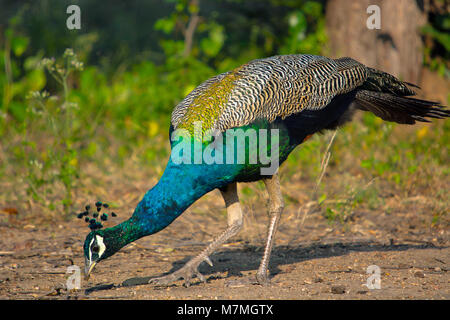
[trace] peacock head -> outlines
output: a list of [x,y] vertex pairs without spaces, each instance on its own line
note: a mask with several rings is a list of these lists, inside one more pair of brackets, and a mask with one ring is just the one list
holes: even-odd
[[[79,213],[77,217],[81,219],[84,217],[85,221],[89,224],[89,228],[92,230],[86,237],[83,248],[84,249],[85,265],[85,273],[86,279],[88,279],[96,264],[100,261],[107,258],[112,255],[118,250],[116,242],[116,236],[111,232],[111,228],[107,229],[103,229],[103,224],[96,220],[101,213],[100,219],[102,221],[107,221],[110,213],[105,213],[101,214],[102,208],[109,208],[108,204],[99,201],[95,203],[96,210],[91,213],[91,206],[87,205],[84,212]],[[110,212],[111,216],[115,217],[117,215],[113,212]],[[92,218],[89,217],[90,214]]]
[[108,229],[102,230],[94,230],[88,234],[84,243],[85,270],[85,276],[87,280],[91,273],[98,262],[102,260],[107,258],[112,255],[116,252],[114,244],[114,239],[109,235]]

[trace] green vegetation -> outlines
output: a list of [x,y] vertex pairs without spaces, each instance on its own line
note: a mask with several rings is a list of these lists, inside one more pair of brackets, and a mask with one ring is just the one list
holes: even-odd
[[448,11],[448,4],[446,4],[444,0],[437,0],[435,4],[435,8],[429,22],[425,26],[420,29],[426,41],[429,45],[424,47],[424,64],[429,68],[438,72],[443,76],[450,77],[450,15]]
[[[97,8],[87,1],[77,1],[83,9],[82,31],[65,29],[66,9],[70,1],[32,1],[17,1],[1,14],[7,23],[0,31],[0,186],[0,203],[19,201],[37,203],[45,212],[68,213],[74,209],[74,191],[83,187],[86,164],[94,164],[109,173],[127,168],[123,166],[132,159],[144,170],[159,176],[169,153],[168,133],[171,109],[201,82],[214,75],[231,69],[252,59],[278,54],[297,53],[328,54],[323,2],[281,0],[259,1],[228,0],[215,2],[178,0],[154,1],[128,5],[115,3]],[[450,144],[450,122],[444,121],[428,126],[406,128],[386,123],[366,113],[362,119],[349,125],[338,134],[332,147],[329,168],[318,190],[324,214],[329,221],[344,221],[351,211],[363,203],[376,208],[383,185],[375,183],[365,190],[365,185],[374,178],[387,184],[396,192],[415,193],[433,183],[431,176],[439,175],[442,180],[449,179],[448,148]],[[314,182],[320,173],[322,159],[328,137],[318,135],[293,152],[283,169],[286,179]],[[356,185],[344,187],[335,182],[331,184],[326,180],[344,173],[356,174],[362,180]],[[445,37],[430,27],[422,30],[446,46]],[[437,222],[444,213],[437,208],[432,221]],[[244,196],[250,198],[257,195],[250,189],[244,189]],[[325,199],[345,199],[328,204]],[[341,184],[350,181],[344,177]]]

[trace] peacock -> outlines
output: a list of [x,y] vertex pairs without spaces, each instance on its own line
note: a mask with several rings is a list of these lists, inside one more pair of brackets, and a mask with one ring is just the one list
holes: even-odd
[[276,232],[284,206],[279,179],[278,168],[287,158],[294,148],[316,133],[335,129],[350,121],[356,110],[371,112],[383,120],[404,124],[413,124],[417,122],[429,122],[429,118],[443,119],[450,116],[450,111],[435,102],[413,98],[415,85],[401,81],[388,73],[368,67],[351,58],[346,57],[337,59],[305,54],[291,55],[280,55],[251,61],[230,71],[217,75],[202,83],[187,95],[173,110],[169,133],[172,154],[158,183],[145,194],[128,220],[110,228],[95,228],[88,234],[84,243],[85,271],[87,279],[97,263],[111,256],[128,244],[141,238],[158,232],[168,226],[199,198],[215,189],[219,190],[223,198],[227,213],[227,228],[212,241],[201,253],[190,260],[181,268],[170,274],[150,279],[150,283],[157,285],[167,285],[182,278],[187,286],[195,277],[204,282],[205,278],[197,269],[203,261],[213,266],[210,255],[243,228],[243,214],[237,190],[237,183],[263,180],[269,196],[268,209],[270,218],[263,255],[254,282],[263,285],[270,283],[268,266]]

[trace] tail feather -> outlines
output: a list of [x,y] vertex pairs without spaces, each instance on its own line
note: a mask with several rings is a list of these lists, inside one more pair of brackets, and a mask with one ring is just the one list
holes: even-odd
[[386,121],[391,121],[403,124],[413,124],[417,121],[424,122],[431,122],[426,118],[431,118],[442,119],[450,116],[450,110],[446,109],[443,109],[443,106],[436,102],[401,96],[391,93],[375,92],[367,90],[359,90],[356,95],[357,108],[374,113],[377,116]]
[[401,81],[395,77],[387,73],[372,68],[368,68],[369,72],[369,76],[361,87],[357,91],[355,98],[357,108],[362,110],[369,111],[384,120],[391,121],[403,124],[413,124],[417,121],[424,122],[431,122],[426,118],[433,118],[440,119],[450,117],[450,111],[442,108],[444,107],[436,102],[418,99],[410,97],[415,95],[415,91],[408,87],[419,87],[410,83]]

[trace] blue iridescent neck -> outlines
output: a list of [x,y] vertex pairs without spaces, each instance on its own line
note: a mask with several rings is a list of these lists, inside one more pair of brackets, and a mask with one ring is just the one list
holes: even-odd
[[[234,170],[233,166],[197,164],[174,164],[170,159],[162,176],[157,184],[147,192],[137,206],[131,218],[110,229],[114,233],[121,238],[121,247],[140,238],[157,232],[165,228],[187,209],[194,202],[205,194],[216,188],[219,188],[225,185],[232,179]],[[228,175],[226,171],[230,171]]]
[[205,194],[217,187],[217,183],[208,177],[208,174],[204,174],[204,165],[198,165],[174,164],[170,159],[162,176],[157,184],[145,194],[143,198],[137,206],[132,217],[134,219],[140,223],[143,229],[144,236],[155,233],[163,229],[186,210],[190,205]]

